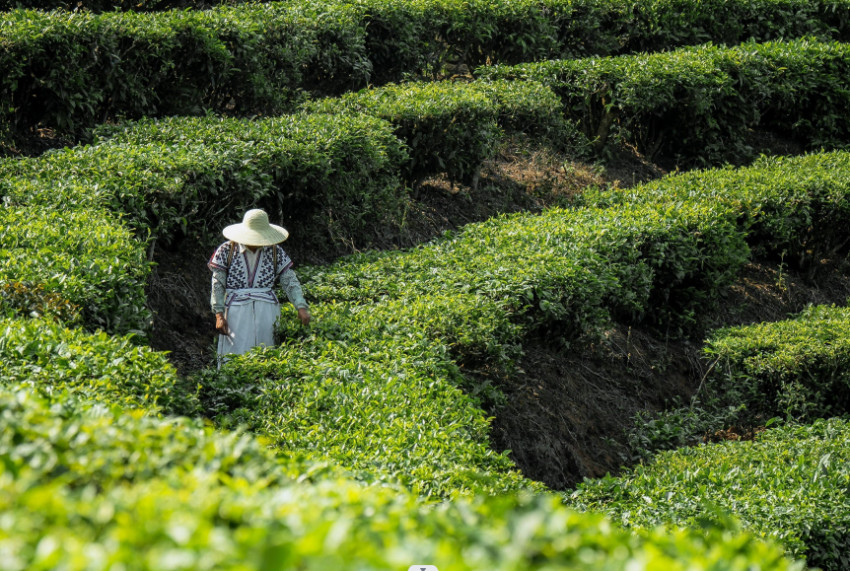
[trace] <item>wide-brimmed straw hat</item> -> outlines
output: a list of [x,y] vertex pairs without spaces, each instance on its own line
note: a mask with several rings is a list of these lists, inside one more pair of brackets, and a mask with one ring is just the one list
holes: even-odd
[[288,231],[282,227],[270,224],[267,213],[260,209],[253,209],[245,212],[242,223],[226,226],[222,233],[228,239],[241,244],[251,246],[270,246],[285,241],[289,235]]

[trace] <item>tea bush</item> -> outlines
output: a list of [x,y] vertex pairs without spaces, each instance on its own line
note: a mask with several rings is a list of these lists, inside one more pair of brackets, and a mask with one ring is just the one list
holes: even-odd
[[313,461],[309,456],[281,457],[243,433],[222,433],[187,419],[159,419],[113,406],[94,405],[67,395],[49,402],[22,388],[0,389],[0,417],[5,428],[0,438],[0,507],[5,515],[0,524],[0,549],[6,570],[107,569],[122,565],[136,569],[396,568],[417,560],[452,565],[460,569],[544,569],[554,564],[596,569],[624,569],[646,562],[672,569],[711,569],[734,560],[733,569],[745,569],[757,562],[762,569],[799,570],[801,566],[784,558],[780,549],[724,523],[702,532],[625,532],[598,515],[580,514],[563,507],[556,497],[547,494],[488,496],[425,505],[405,491],[385,486],[355,485],[333,466]]
[[773,323],[764,323],[718,330],[708,339],[705,349],[706,357],[717,362],[707,380],[707,387],[723,401],[746,405],[749,415],[760,415],[767,418],[776,416],[803,421],[850,414],[850,340],[846,334],[850,325],[850,308],[821,306],[808,309],[795,318]]
[[221,7],[206,11],[185,10],[151,14],[108,12],[103,14],[24,11],[20,10],[0,14],[0,102],[0,123],[18,135],[40,126],[77,136],[109,118],[172,115],[196,115],[211,111],[244,115],[278,113],[292,107],[308,91],[329,95],[365,85],[371,68],[363,53],[364,29],[352,8],[327,6],[268,4],[246,4],[235,7]]
[[689,166],[718,164],[723,162],[742,163],[751,159],[754,152],[748,141],[752,129],[773,130],[797,139],[809,148],[846,145],[850,126],[843,110],[850,102],[842,84],[850,69],[850,49],[846,44],[796,40],[761,44],[750,42],[731,48],[708,46],[680,49],[665,53],[531,63],[514,66],[480,67],[475,73],[484,78],[537,80],[552,86],[562,99],[566,115],[577,120],[599,152],[613,136],[634,145],[650,158],[661,157]]
[[33,486],[49,482],[74,491],[94,486],[101,490],[158,480],[179,486],[181,479],[191,473],[214,475],[222,483],[228,482],[274,486],[289,484],[301,477],[302,481],[320,474],[330,478],[335,472],[329,465],[311,464],[305,458],[277,456],[258,440],[242,432],[217,431],[198,420],[149,416],[143,409],[127,409],[111,403],[109,391],[83,394],[74,389],[67,391],[55,384],[48,399],[31,392],[29,383],[7,385],[0,391],[0,415],[4,429],[0,442],[0,454],[7,474],[16,479],[26,477]]
[[469,183],[477,173],[481,163],[493,153],[499,137],[496,120],[497,112],[494,102],[476,89],[466,88],[463,84],[426,82],[409,85],[388,85],[376,90],[367,90],[344,95],[339,98],[308,104],[305,108],[308,112],[367,114],[385,119],[394,125],[396,135],[405,142],[410,150],[410,160],[405,169],[406,180],[413,182],[435,173],[446,172],[451,179]]
[[317,239],[342,242],[354,234],[367,243],[378,220],[393,222],[399,220],[408,196],[397,175],[407,155],[388,124],[370,117],[288,116],[254,121],[222,118],[176,118],[123,123],[101,128],[95,145],[52,152],[38,158],[1,161],[0,170],[4,179],[0,186],[9,204],[28,204],[97,206],[124,213],[140,238],[168,242],[192,232],[195,238],[216,233],[248,207],[262,206],[288,227],[309,228]]
[[388,121],[395,126],[395,134],[406,143],[411,158],[405,170],[406,179],[413,184],[429,176],[446,172],[451,180],[469,183],[477,177],[481,163],[492,156],[504,130],[513,133],[522,132],[564,147],[576,136],[571,126],[563,117],[557,98],[549,88],[534,82],[445,82],[415,82],[397,85],[393,84],[332,98],[309,102],[302,106],[303,111],[314,113],[338,113],[369,114]]
[[850,153],[838,151],[792,157],[763,157],[750,167],[741,169],[723,168],[679,174],[633,188],[585,192],[580,199],[581,204],[611,207],[622,205],[654,204],[661,209],[686,202],[724,204],[729,210],[737,213],[738,223],[752,249],[761,258],[783,259],[799,268],[816,271],[819,260],[844,255],[850,231],[844,222],[850,215]]
[[835,571],[846,568],[848,562],[846,546],[850,540],[850,502],[846,493],[850,474],[850,425],[845,419],[816,420],[812,426],[788,426],[766,431],[753,442],[732,442],[687,448],[660,454],[650,464],[637,467],[620,476],[586,481],[565,498],[566,503],[583,509],[602,510],[628,527],[655,529],[657,525],[690,526],[724,517],[723,512],[732,513],[752,533],[780,541],[794,557],[805,557],[809,566]]
[[144,285],[150,268],[143,249],[116,217],[97,210],[63,209],[52,206],[33,205],[0,208],[0,286],[8,294],[17,291],[19,295],[7,295],[0,299],[0,315],[30,317],[34,313],[67,320],[70,325],[81,319],[89,328],[100,328],[119,333],[134,331],[141,333],[149,327],[150,314],[145,305]]
[[69,329],[53,322],[39,319],[5,320],[0,321],[0,383],[15,386],[23,384],[44,395],[67,392],[89,400],[110,404],[116,403],[135,408],[161,410],[166,413],[194,415],[198,412],[197,402],[191,393],[191,387],[182,386],[175,370],[164,354],[136,344],[130,337],[116,337],[103,332],[87,333],[78,329]]
[[275,492],[244,484],[235,492],[206,474],[189,474],[176,486],[156,480],[109,490],[99,495],[72,492],[48,483],[26,489],[20,484],[7,491],[0,500],[12,536],[0,541],[8,571],[46,571],[61,565],[70,569],[107,570],[118,564],[141,570],[341,569],[403,569],[413,561],[426,561],[451,569],[537,570],[560,566],[592,570],[623,571],[644,565],[673,570],[748,569],[756,567],[768,571],[799,571],[804,567],[783,557],[782,549],[746,533],[720,528],[703,533],[695,531],[629,533],[594,515],[576,513],[558,506],[548,497],[487,497],[424,508],[396,490],[377,487],[365,488],[341,481],[291,486]]

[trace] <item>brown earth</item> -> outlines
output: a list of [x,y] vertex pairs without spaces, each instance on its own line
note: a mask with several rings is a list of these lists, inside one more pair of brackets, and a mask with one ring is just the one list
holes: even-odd
[[[676,402],[688,402],[705,373],[706,363],[699,357],[704,333],[695,334],[689,339],[670,339],[661,334],[618,325],[606,333],[601,341],[587,348],[567,350],[547,339],[528,339],[518,370],[506,378],[495,373],[488,381],[498,386],[506,396],[503,404],[488,411],[493,417],[491,439],[495,450],[506,451],[525,475],[557,489],[567,489],[585,477],[598,477],[630,463],[625,433],[637,411],[657,411]],[[496,159],[485,165],[478,188],[457,187],[438,179],[428,180],[416,193],[418,200],[403,230],[387,237],[383,248],[402,248],[421,243],[446,231],[505,212],[535,211],[558,203],[591,185],[631,186],[666,173],[627,148],[605,166],[576,162],[549,150],[533,149],[520,143],[505,147]],[[165,352],[184,375],[212,364],[214,329],[209,307],[210,275],[205,264],[216,244],[183,243],[157,252],[156,265],[149,283],[148,300],[155,317],[150,345]],[[703,316],[702,332],[718,327],[783,319],[810,304],[846,303],[850,295],[850,268],[847,261],[824,262],[815,284],[776,262],[753,262],[744,269],[738,281],[725,292],[718,309]],[[333,260],[333,254],[313,251],[294,236],[287,243],[287,251],[297,263],[325,263]],[[735,438],[737,434],[712,434],[712,438]]]

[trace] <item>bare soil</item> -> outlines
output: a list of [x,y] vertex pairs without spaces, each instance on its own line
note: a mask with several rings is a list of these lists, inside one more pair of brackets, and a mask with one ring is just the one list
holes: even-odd
[[[688,339],[671,339],[659,333],[619,325],[611,329],[598,344],[568,351],[552,339],[527,339],[518,371],[505,378],[497,373],[489,380],[505,393],[505,403],[488,411],[493,416],[491,442],[497,451],[507,451],[525,475],[557,489],[568,489],[584,478],[614,473],[630,462],[625,435],[638,411],[656,411],[691,398],[705,372],[706,364],[700,355],[704,331],[718,327],[784,319],[811,304],[846,304],[850,294],[850,271],[847,260],[824,261],[815,283],[774,261],[757,261],[747,266],[736,283],[725,292],[717,310],[703,316],[702,330]],[[504,147],[498,157],[484,166],[478,188],[455,186],[442,179],[428,180],[415,192],[417,199],[403,229],[388,234],[381,248],[406,248],[432,239],[444,231],[513,211],[536,211],[560,203],[591,185],[631,186],[666,174],[664,170],[625,148],[607,164],[586,164],[544,149],[533,149],[521,143]],[[148,300],[155,317],[150,345],[165,352],[183,375],[212,364],[214,332],[212,315],[209,308],[210,276],[205,264],[217,243],[185,243],[156,251],[156,266],[149,283]],[[325,263],[333,261],[338,252],[316,252],[293,236],[286,249],[296,263]],[[715,439],[743,437],[730,432],[709,436]],[[794,152],[794,148],[782,148],[778,152]],[[764,138],[767,143],[787,145]]]
[[[491,437],[493,447],[499,451],[510,450],[509,454],[526,476],[545,483],[554,489],[569,489],[584,478],[594,478],[617,473],[622,466],[631,464],[626,435],[635,414],[641,411],[658,411],[675,404],[689,402],[710,364],[700,356],[704,335],[695,335],[690,339],[668,339],[656,332],[621,326],[608,331],[602,343],[576,351],[565,351],[547,339],[530,339],[524,346],[521,372],[500,386],[506,397],[504,406],[495,412]],[[850,269],[846,262],[826,264],[818,281],[813,283],[776,263],[756,262],[745,267],[738,281],[725,292],[718,308],[704,316],[703,332],[714,328],[785,319],[810,305],[830,304],[845,305],[850,297]],[[710,441],[753,438],[752,430],[737,432],[731,429],[705,436]]]

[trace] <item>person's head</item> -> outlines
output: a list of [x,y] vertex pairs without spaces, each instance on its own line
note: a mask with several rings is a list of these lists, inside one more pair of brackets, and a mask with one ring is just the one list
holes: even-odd
[[253,209],[246,212],[241,223],[230,225],[225,228],[222,233],[228,239],[241,244],[253,250],[259,247],[274,245],[286,240],[289,235],[288,231],[282,227],[270,224],[267,213],[260,209]]

